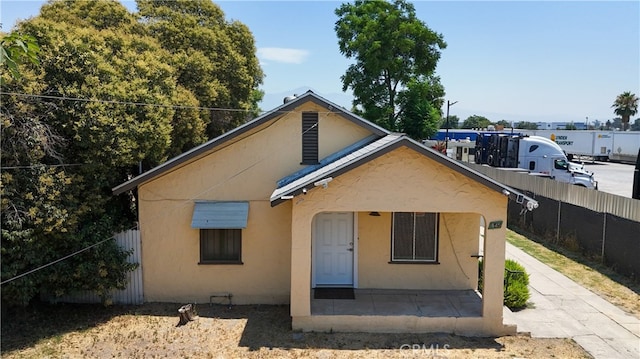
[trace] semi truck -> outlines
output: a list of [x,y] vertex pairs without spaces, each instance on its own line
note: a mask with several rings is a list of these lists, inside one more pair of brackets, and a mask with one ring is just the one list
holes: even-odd
[[543,176],[559,181],[585,187],[591,189],[597,189],[597,182],[594,178],[593,172],[586,171],[583,164],[574,163],[569,161],[562,148],[555,142],[547,138],[539,136],[513,135],[503,133],[479,132],[476,137],[474,159],[477,164],[484,164],[495,167],[519,169],[532,175]]
[[607,161],[612,151],[613,135],[613,131],[577,130],[519,130],[521,133],[532,136],[539,136],[547,138],[557,143],[565,152],[569,160],[573,160],[573,157],[580,157],[582,156],[589,157],[596,161]]

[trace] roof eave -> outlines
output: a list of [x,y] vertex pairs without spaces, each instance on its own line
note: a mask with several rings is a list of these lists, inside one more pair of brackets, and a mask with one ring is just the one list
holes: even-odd
[[447,167],[475,180],[476,181],[494,190],[505,195],[510,199],[525,206],[530,211],[537,208],[538,204],[535,200],[506,185],[500,183],[484,175],[449,158],[406,137],[399,137],[398,139],[380,148],[376,151],[364,156],[334,170],[317,177],[312,178],[284,193],[277,198],[271,199],[271,206],[274,207],[287,200],[282,197],[297,196],[305,192],[302,190],[310,186],[322,177],[335,177],[347,172],[353,168],[357,167],[397,148],[402,146],[406,146],[424,154],[430,158]]
[[275,119],[288,112],[293,110],[301,104],[309,100],[314,103],[327,108],[331,111],[336,111],[349,120],[367,129],[373,133],[381,136],[389,134],[390,132],[360,117],[353,114],[336,104],[320,97],[310,90],[305,93],[246,123],[222,135],[173,158],[154,168],[135,177],[130,180],[112,188],[112,194],[117,195],[133,189],[139,185],[151,179],[183,164],[188,161],[197,157],[208,151],[215,149],[216,147],[245,133],[265,123]]

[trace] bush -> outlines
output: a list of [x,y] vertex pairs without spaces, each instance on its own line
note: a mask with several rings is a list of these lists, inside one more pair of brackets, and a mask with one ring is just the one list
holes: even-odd
[[[517,262],[509,259],[505,260],[504,300],[504,304],[511,309],[517,309],[524,308],[527,302],[530,298],[530,294],[528,286],[529,282],[529,276],[524,267]],[[483,286],[483,261],[479,259],[479,268],[478,289],[482,294]]]
[[530,295],[528,287],[529,281],[529,276],[524,267],[515,261],[508,259],[505,262],[505,276],[504,299],[504,304],[511,309],[517,309],[525,307]]

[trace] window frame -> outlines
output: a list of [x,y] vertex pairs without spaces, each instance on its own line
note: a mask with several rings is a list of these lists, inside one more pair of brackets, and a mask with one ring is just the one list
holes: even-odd
[[[391,238],[390,259],[389,263],[394,264],[439,264],[439,229],[440,213],[436,212],[392,212],[391,218],[392,222],[391,229]],[[411,213],[413,218],[412,233],[412,255],[413,259],[408,259],[404,258],[396,260],[394,251],[395,245],[395,217],[396,213]],[[417,214],[421,214],[434,215],[434,238],[433,259],[416,259],[416,222]]]
[[[242,229],[235,229],[213,228],[199,228],[199,246],[200,260],[198,264],[243,264],[242,259]],[[228,232],[232,231],[237,234],[237,238],[231,238],[231,240],[237,240],[237,259],[217,259],[205,258],[205,246],[203,242],[209,240],[213,241],[227,239],[220,236],[215,236],[214,234],[212,238],[208,238],[204,235],[211,231],[221,231]],[[219,245],[214,243],[213,246]]]

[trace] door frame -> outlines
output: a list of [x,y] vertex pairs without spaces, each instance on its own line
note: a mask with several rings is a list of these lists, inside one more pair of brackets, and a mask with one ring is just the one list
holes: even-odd
[[358,212],[336,211],[326,211],[315,214],[312,221],[312,231],[311,235],[312,239],[311,262],[312,266],[311,271],[311,287],[316,289],[316,262],[315,258],[316,242],[317,238],[316,233],[316,217],[325,213],[351,213],[353,225],[353,249],[352,256],[353,254],[352,266],[353,264],[352,273],[352,288],[358,288],[358,217]]

